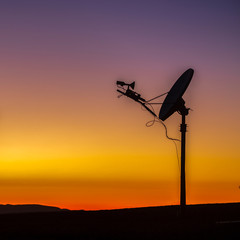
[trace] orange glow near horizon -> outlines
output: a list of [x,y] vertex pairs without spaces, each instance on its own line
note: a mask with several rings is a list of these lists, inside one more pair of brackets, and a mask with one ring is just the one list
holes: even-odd
[[[28,179],[13,179],[11,180],[1,180],[2,185],[0,190],[5,193],[1,200],[2,204],[40,204],[56,206],[73,210],[87,210],[110,209],[153,206],[170,205],[179,205],[179,189],[178,182],[152,181],[118,181],[114,180],[88,181],[65,180],[31,179],[31,183]],[[239,187],[233,182],[224,183],[214,182],[195,182],[187,184],[187,204],[219,203],[234,202],[235,191]]]

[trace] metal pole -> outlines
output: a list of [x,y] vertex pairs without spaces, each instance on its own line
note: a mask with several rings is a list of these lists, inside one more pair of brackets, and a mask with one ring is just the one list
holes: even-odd
[[185,157],[186,139],[186,130],[187,126],[185,122],[185,118],[186,114],[184,113],[182,113],[182,123],[180,128],[181,134],[181,173],[180,198],[180,207],[181,215],[183,216],[185,212],[186,200],[186,188],[185,171]]

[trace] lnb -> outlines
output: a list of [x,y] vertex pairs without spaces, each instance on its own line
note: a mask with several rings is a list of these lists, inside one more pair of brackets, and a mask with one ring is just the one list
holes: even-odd
[[129,89],[129,87],[133,89],[134,89],[135,85],[135,81],[130,84],[126,83],[122,81],[117,81],[116,84],[123,87],[124,86],[128,86]]

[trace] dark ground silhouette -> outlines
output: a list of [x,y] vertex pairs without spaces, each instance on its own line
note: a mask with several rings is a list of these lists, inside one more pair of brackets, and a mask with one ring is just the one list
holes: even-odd
[[41,212],[52,212],[63,211],[67,211],[67,209],[61,209],[57,207],[47,206],[36,204],[30,204],[14,205],[8,204],[4,205],[0,204],[0,214],[20,213]]
[[146,240],[157,239],[212,239],[240,239],[240,203],[232,203],[230,204],[187,205],[186,210],[186,215],[184,219],[179,216],[179,206],[172,206],[154,207],[130,209],[94,211],[65,211],[30,213],[6,214],[0,214],[0,239],[81,239],[85,240],[96,239],[122,239],[142,239]]

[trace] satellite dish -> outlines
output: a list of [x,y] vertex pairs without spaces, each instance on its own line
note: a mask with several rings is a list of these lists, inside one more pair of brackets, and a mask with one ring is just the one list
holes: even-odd
[[194,71],[194,70],[190,68],[191,69],[186,70],[178,79],[172,87],[168,93],[163,103],[159,113],[159,119],[161,119],[163,121],[167,119],[169,117],[175,112],[180,110],[180,108],[184,105],[184,101],[182,98],[182,97],[186,90],[192,78]]
[[[168,93],[163,103],[159,113],[159,119],[163,121],[170,117],[173,113],[177,111],[182,117],[182,122],[180,126],[181,138],[181,165],[180,188],[180,212],[183,217],[185,213],[186,199],[186,190],[185,167],[185,163],[186,141],[186,130],[187,132],[186,116],[188,115],[190,108],[186,108],[185,103],[182,97],[186,90],[193,76],[194,70],[190,68],[182,74],[172,87]],[[126,93],[121,90],[116,90],[126,96],[138,102],[153,115],[157,117],[155,113],[151,109],[147,107],[146,103],[147,104],[152,100],[162,96],[162,95],[156,97],[148,101],[144,100],[141,95],[128,88],[134,89],[134,83],[128,84],[117,80],[117,85],[122,87],[127,85]]]

